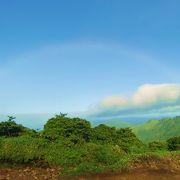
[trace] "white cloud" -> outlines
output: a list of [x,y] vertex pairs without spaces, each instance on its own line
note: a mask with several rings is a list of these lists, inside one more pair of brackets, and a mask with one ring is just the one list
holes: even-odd
[[93,111],[90,111],[89,115],[94,116],[99,116],[97,117],[106,116],[113,116],[123,115],[127,116],[135,114],[144,114],[169,113],[173,112],[174,113],[178,111],[179,110],[180,100],[180,85],[178,84],[147,84],[140,86],[130,97],[122,96],[117,96],[117,95],[104,98],[95,109],[97,110]]
[[122,107],[126,106],[127,107],[134,106],[138,107],[139,106],[146,106],[151,105],[162,102],[173,102],[178,100],[179,98],[180,100],[180,85],[174,84],[146,84],[141,86],[140,86],[136,92],[130,97],[116,96],[111,96],[107,97],[101,101],[100,105],[106,107]]
[[108,96],[110,97],[105,97],[107,98],[103,99],[101,103],[100,103],[102,107],[108,108],[109,107],[126,106],[128,104],[128,100],[126,98],[119,96]]
[[149,105],[161,102],[173,102],[179,99],[180,97],[180,85],[174,84],[147,84],[142,86],[137,90],[137,91],[132,98],[132,100],[133,104],[137,106],[142,105]]

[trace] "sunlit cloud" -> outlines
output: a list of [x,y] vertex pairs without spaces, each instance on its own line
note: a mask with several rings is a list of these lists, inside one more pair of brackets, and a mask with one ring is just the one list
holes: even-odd
[[160,113],[177,113],[180,109],[180,85],[178,84],[146,84],[141,86],[130,96],[123,96],[117,95],[106,97],[101,101],[98,104],[92,111],[90,110],[87,114],[92,117],[103,117],[122,116],[126,116],[152,114],[157,115]]

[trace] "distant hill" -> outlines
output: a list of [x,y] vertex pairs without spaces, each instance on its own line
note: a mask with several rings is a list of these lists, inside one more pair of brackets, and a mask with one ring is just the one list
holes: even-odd
[[137,125],[132,127],[133,131],[138,137],[140,139],[144,142],[156,141],[161,140],[166,140],[172,137],[176,136],[180,136],[180,117],[177,117],[173,118],[164,118],[160,120],[151,120],[143,124]]
[[137,136],[140,139],[144,142],[157,141],[167,140],[168,139],[175,136],[180,136],[180,115],[179,117],[171,118],[165,118],[158,120],[150,120],[142,124],[136,125],[129,123],[118,118],[109,119],[98,121],[91,121],[92,126],[94,127],[99,125],[100,124],[104,124],[111,127],[122,128],[130,127]]
[[129,123],[122,120],[118,118],[112,118],[114,119],[110,119],[102,121],[103,120],[99,121],[92,121],[91,123],[93,127],[98,126],[100,124],[104,124],[110,127],[123,128],[130,127],[133,125]]

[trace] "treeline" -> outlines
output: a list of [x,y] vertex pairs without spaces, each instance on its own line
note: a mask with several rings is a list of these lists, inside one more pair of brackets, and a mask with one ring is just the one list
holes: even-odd
[[6,121],[0,123],[0,159],[1,163],[9,163],[22,164],[26,163],[53,166],[59,166],[62,168],[61,175],[66,174],[80,174],[84,172],[101,172],[109,170],[118,170],[127,168],[129,162],[132,158],[142,153],[147,154],[150,152],[161,151],[174,151],[180,150],[180,137],[175,137],[163,142],[152,142],[148,144],[143,144],[129,128],[119,129],[113,128],[102,124],[94,128],[92,128],[90,123],[86,120],[78,118],[70,118],[65,115],[67,114],[60,114],[48,120],[42,131],[36,131],[25,127],[16,123],[13,117],[11,117]]

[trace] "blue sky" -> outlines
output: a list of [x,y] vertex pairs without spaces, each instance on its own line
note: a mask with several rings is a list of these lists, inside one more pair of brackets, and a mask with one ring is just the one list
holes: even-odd
[[[87,1],[81,0],[55,0],[51,1],[43,0],[38,0],[25,1],[21,0],[13,1],[7,0],[0,2],[0,80],[1,84],[0,99],[0,114],[52,113],[65,112],[82,112],[96,116],[107,116],[128,115],[135,111],[142,115],[151,112],[155,114],[164,113],[164,111],[171,113],[172,109],[176,113],[180,110],[179,105],[179,92],[180,75],[179,71],[180,63],[180,37],[179,33],[180,25],[180,0],[153,0],[149,1],[139,0],[112,0],[91,0]],[[147,99],[157,99],[147,106],[150,101],[138,100],[141,104],[136,104],[140,92],[141,98]],[[145,103],[145,109],[138,109]],[[160,91],[166,92],[162,96]],[[154,93],[149,96],[149,91]],[[172,96],[168,96],[172,91]]]

